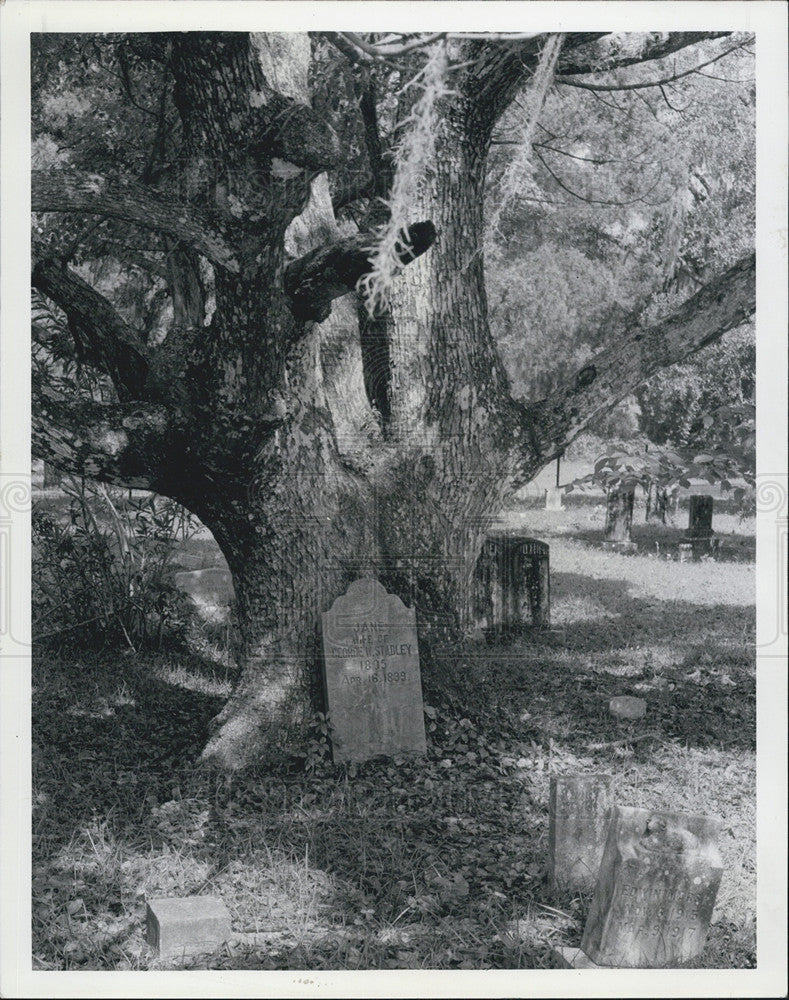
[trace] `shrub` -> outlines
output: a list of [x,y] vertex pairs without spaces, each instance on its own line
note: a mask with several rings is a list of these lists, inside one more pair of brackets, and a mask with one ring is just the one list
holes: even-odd
[[37,642],[97,641],[103,644],[126,642],[133,650],[152,641],[161,642],[163,630],[185,624],[189,616],[188,603],[170,582],[172,560],[177,543],[196,533],[197,521],[182,507],[173,501],[150,494],[141,496],[71,478],[63,487],[69,504],[64,517],[34,506],[32,517],[33,561],[32,601],[33,635]]

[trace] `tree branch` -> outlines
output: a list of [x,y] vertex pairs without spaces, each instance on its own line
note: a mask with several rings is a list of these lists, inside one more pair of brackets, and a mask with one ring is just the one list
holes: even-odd
[[59,171],[32,171],[32,209],[36,212],[66,212],[97,214],[124,220],[153,231],[163,233],[181,241],[216,265],[234,273],[240,271],[239,262],[232,248],[222,235],[214,230],[203,216],[192,207],[157,194],[141,184],[129,181],[111,182],[100,176]]
[[537,470],[556,457],[599,412],[609,409],[658,371],[683,360],[721,337],[724,333],[740,324],[755,312],[755,255],[751,254],[706,285],[668,316],[647,328],[624,329],[605,350],[599,353],[572,378],[535,406],[523,407],[521,432],[531,446],[519,459],[518,482],[528,481]]
[[[291,311],[299,320],[321,322],[329,316],[333,299],[355,289],[359,279],[370,271],[375,237],[369,233],[361,233],[320,247],[287,265],[285,272],[285,289],[290,301]],[[436,234],[433,224],[429,221],[412,224],[402,238],[408,249],[400,255],[401,264],[406,265],[425,252],[435,242]]]
[[111,378],[121,400],[141,399],[149,365],[148,353],[143,340],[134,328],[123,320],[108,301],[70,269],[51,259],[39,261],[32,271],[32,286],[49,298],[65,312],[80,359],[105,371]]
[[[466,100],[470,102],[487,128],[491,128],[506,109],[522,85],[534,72],[539,62],[541,48],[547,36],[542,34],[509,41],[485,40],[465,42],[462,54],[469,64],[465,78],[461,85]],[[603,36],[603,33],[568,33],[563,36],[562,51],[571,50]]]
[[[566,76],[587,74],[660,59],[692,44],[730,34],[726,32],[664,32],[644,34],[627,33],[622,34],[587,32],[565,33],[556,72],[557,82],[567,83]],[[491,125],[497,120],[538,64],[543,35],[514,36],[512,41],[499,40],[499,36],[467,43],[465,54],[472,64],[468,71],[466,93],[482,112],[486,112]]]
[[732,32],[655,32],[645,33],[609,33],[596,40],[588,37],[589,44],[572,51],[565,46],[557,66],[557,77],[605,72],[628,66],[661,59],[682,49],[700,42],[728,36]]
[[571,80],[563,78],[557,81],[563,85],[594,91],[617,91],[638,90],[653,87],[661,87],[666,84],[698,72],[702,68],[716,62],[742,47],[742,42],[726,49],[712,58],[685,70],[671,73],[659,79],[640,82],[608,84],[597,84]]
[[157,490],[160,468],[166,467],[168,416],[164,407],[133,404],[108,404],[80,398],[71,393],[64,393],[48,385],[36,386],[32,423],[32,453],[66,472],[130,488]]

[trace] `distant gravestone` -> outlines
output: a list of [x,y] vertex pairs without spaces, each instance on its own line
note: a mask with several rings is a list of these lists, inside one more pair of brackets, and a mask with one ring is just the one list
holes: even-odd
[[607,497],[605,531],[604,536],[604,545],[624,551],[629,551],[635,548],[635,544],[631,539],[631,533],[634,505],[635,489],[610,489]]
[[689,526],[685,533],[691,545],[693,559],[698,559],[711,553],[713,540],[712,518],[714,503],[713,497],[708,495],[692,495],[690,499],[689,516]]
[[474,626],[493,636],[515,634],[528,627],[546,628],[550,626],[550,588],[549,545],[536,539],[506,532],[491,532],[485,540],[475,568],[472,598],[472,619]]
[[415,611],[406,607],[396,595],[391,595],[374,579],[358,579],[350,585],[345,595],[336,599],[329,611],[322,614],[322,634],[325,690],[332,731],[332,753],[335,762],[364,760],[379,755],[424,754],[426,745]]
[[652,812],[644,809],[614,806],[594,897],[582,938],[581,951],[598,966],[622,968],[651,968],[674,967],[698,956],[704,947],[714,904],[722,874],[722,861],[717,845],[721,822],[709,817],[673,812]]
[[590,774],[586,775],[559,775],[551,777],[549,804],[549,867],[553,885],[558,889],[580,890],[590,892],[594,890],[605,844],[613,801],[613,779],[610,775]]
[[685,533],[688,538],[693,539],[709,538],[714,533],[712,527],[712,520],[714,501],[712,496],[706,495],[691,495],[689,510],[689,526]]
[[545,510],[558,511],[563,510],[563,502],[564,490],[560,487],[545,488]]

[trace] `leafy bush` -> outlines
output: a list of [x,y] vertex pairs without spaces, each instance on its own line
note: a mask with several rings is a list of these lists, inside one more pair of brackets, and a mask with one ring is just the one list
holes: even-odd
[[63,486],[70,505],[63,517],[34,506],[32,517],[33,557],[32,608],[34,636],[38,642],[97,641],[106,644],[124,642],[134,649],[155,639],[160,644],[163,631],[186,621],[189,613],[186,601],[168,580],[176,543],[193,535],[197,527],[195,519],[178,503],[152,495],[133,496],[128,492],[72,479]]

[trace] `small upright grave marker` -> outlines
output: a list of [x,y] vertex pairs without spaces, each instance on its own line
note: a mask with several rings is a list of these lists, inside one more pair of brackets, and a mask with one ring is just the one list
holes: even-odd
[[332,753],[335,762],[364,760],[379,755],[424,754],[426,746],[415,611],[406,607],[396,595],[390,595],[377,580],[364,578],[352,582],[344,596],[337,598],[329,611],[322,614],[322,631],[325,687],[332,732]]
[[559,889],[594,891],[606,840],[608,825],[613,804],[613,779],[610,775],[589,774],[585,775],[557,775],[551,777],[549,805],[549,863],[552,882]]
[[514,635],[526,627],[550,627],[550,592],[549,545],[538,540],[504,531],[494,531],[486,538],[475,568],[472,601],[472,618],[475,626],[493,635]]
[[713,534],[712,524],[713,506],[713,497],[709,495],[691,495],[689,510],[689,525],[685,535],[691,539],[707,538]]
[[673,812],[656,812],[630,807],[614,806],[594,897],[582,938],[581,949],[596,965],[620,968],[647,968],[674,967],[697,956],[703,950],[722,873],[722,861],[717,845],[720,823],[716,818]]
[[635,492],[634,488],[623,488],[609,490],[607,498],[605,530],[604,535],[604,546],[630,552],[636,547],[631,537]]
[[558,486],[545,489],[545,509],[552,511],[559,511],[563,510],[563,502],[564,490]]
[[714,502],[712,496],[706,495],[691,495],[689,511],[689,526],[685,533],[691,545],[693,558],[696,559],[711,552],[713,539],[712,519]]

